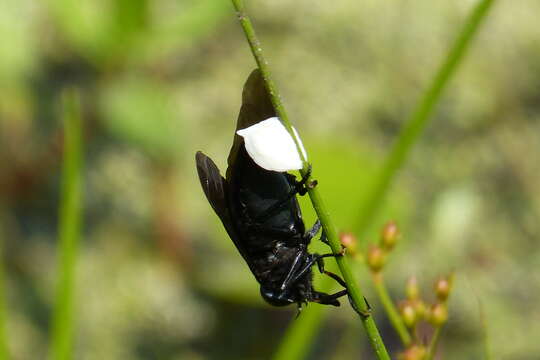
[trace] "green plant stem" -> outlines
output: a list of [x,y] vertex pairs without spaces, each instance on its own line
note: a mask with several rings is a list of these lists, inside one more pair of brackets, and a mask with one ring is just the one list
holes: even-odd
[[495,0],[480,0],[471,13],[466,22],[421,100],[406,123],[375,181],[373,188],[369,193],[368,197],[361,207],[360,216],[357,226],[361,235],[364,233],[375,217],[384,202],[385,195],[398,171],[403,165],[413,147],[426,127],[431,115],[443,92],[462,60],[475,34],[488,13]]
[[[276,360],[302,359],[307,354],[318,329],[319,329],[324,319],[323,308],[322,306],[309,306],[302,311],[302,313],[297,321],[293,321],[288,328],[276,353],[274,354],[273,359]],[[306,342],[305,339],[311,340]]]
[[231,0],[236,10],[238,19],[243,29],[253,55],[264,80],[265,86],[270,96],[272,104],[279,118],[293,138],[299,154],[303,162],[304,166],[301,172],[303,176],[307,171],[307,160],[302,152],[299,140],[292,130],[292,126],[284,107],[280,93],[272,78],[269,67],[268,62],[264,56],[261,44],[255,32],[251,21],[247,14],[242,0]]
[[[260,42],[257,37],[251,22],[245,11],[242,0],[231,0],[237,12],[238,18],[244,31],[254,57],[265,81],[266,87],[278,116],[287,128],[294,140],[299,154],[303,157],[298,140],[293,131],[290,122],[283,105],[281,96],[271,77],[268,64],[264,56]],[[355,307],[362,314],[366,314],[360,317],[366,331],[369,339],[378,359],[390,359],[379,332],[366,304],[363,295],[352,274],[347,257],[339,255],[336,259],[342,275],[347,285],[350,297]],[[341,251],[341,245],[338,238],[335,226],[324,204],[317,187],[310,187],[308,191],[314,208],[323,227],[331,248],[334,254],[339,254]],[[301,172],[302,176],[307,173],[307,163],[304,157],[304,167]]]
[[407,346],[411,344],[412,340],[411,336],[401,317],[388,293],[386,285],[384,279],[383,274],[379,272],[380,273],[372,273],[372,277],[376,291],[381,302],[383,306],[392,325],[398,334],[403,344]]
[[428,352],[426,356],[425,360],[432,360],[435,355],[438,342],[442,328],[442,326],[437,326],[432,337],[428,348]]
[[[437,346],[444,323],[435,327],[434,333],[431,339],[426,357],[426,360],[431,360],[434,358],[437,348]],[[448,281],[452,287],[454,283],[455,273],[452,272],[448,277]],[[442,304],[447,305],[449,298],[446,298]]]
[[[5,290],[4,266],[3,247],[4,243],[2,237],[0,240],[0,360],[5,360],[9,358],[8,346],[7,345],[6,322],[7,313],[6,309]],[[0,237],[2,233],[2,229],[0,227]]]
[[74,89],[63,92],[64,130],[64,154],[62,174],[60,213],[59,214],[59,250],[58,257],[59,261],[58,270],[59,281],[57,287],[56,300],[52,333],[52,341],[49,358],[57,360],[72,359],[73,318],[74,300],[75,272],[81,223],[82,183],[81,171],[82,165],[82,149],[80,103],[78,94]]
[[492,358],[489,343],[489,337],[487,317],[486,316],[484,307],[482,302],[479,297],[477,297],[478,301],[480,318],[482,330],[483,345],[484,355],[484,360],[491,360]]
[[[368,314],[360,316],[372,347],[375,352],[378,359],[390,359],[388,353],[368,307],[365,301],[357,282],[353,276],[347,256],[340,256],[336,258],[338,266],[346,283],[349,294],[354,306],[362,314]],[[341,253],[341,246],[334,225],[319,193],[315,188],[308,190],[312,203],[322,225],[332,250],[335,255]]]

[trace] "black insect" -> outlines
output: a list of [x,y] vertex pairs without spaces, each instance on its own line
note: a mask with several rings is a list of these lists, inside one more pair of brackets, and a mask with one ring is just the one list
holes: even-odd
[[[300,311],[303,303],[311,302],[339,306],[338,298],[347,294],[346,289],[333,294],[328,294],[314,290],[312,283],[312,268],[316,263],[320,271],[328,275],[346,287],[344,281],[335,274],[325,271],[323,258],[336,255],[331,254],[312,254],[307,251],[310,240],[317,234],[321,226],[318,220],[312,228],[306,232],[296,194],[304,195],[307,190],[306,185],[307,175],[298,182],[294,176],[285,172],[268,171],[257,165],[247,153],[242,137],[236,134],[228,159],[228,167],[225,179],[221,176],[219,170],[213,161],[201,152],[197,152],[196,159],[198,173],[201,184],[208,200],[219,217],[229,235],[260,285],[261,296],[270,304],[276,306],[283,306],[296,303]],[[268,118],[276,116],[259,71],[255,69],[248,79],[243,89],[243,100],[237,124],[237,130],[243,129]],[[320,239],[325,241],[324,232]]]

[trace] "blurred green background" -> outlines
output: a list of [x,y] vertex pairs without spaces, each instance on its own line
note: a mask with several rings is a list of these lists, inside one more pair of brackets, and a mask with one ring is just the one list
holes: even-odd
[[[76,276],[75,359],[269,359],[296,311],[276,310],[262,303],[254,280],[205,199],[196,175],[194,153],[200,149],[212,157],[223,171],[233,135],[243,82],[255,65],[228,0],[4,0],[0,12],[0,228],[5,276],[6,331],[12,359],[38,359],[48,352],[57,274],[58,214],[63,131],[60,102],[61,90],[74,85],[81,90],[84,124],[84,221]],[[429,299],[434,278],[455,269],[456,283],[450,304],[450,319],[440,343],[444,359],[480,359],[484,348],[480,307],[484,311],[493,359],[538,359],[540,355],[540,188],[540,3],[536,0],[500,1],[495,5],[439,105],[434,118],[394,184],[385,205],[368,232],[360,237],[361,246],[377,240],[378,229],[389,219],[396,219],[404,235],[385,272],[394,299],[403,298],[406,277],[416,274]],[[291,116],[307,148],[323,196],[340,230],[358,231],[359,208],[377,171],[407,118],[441,62],[475,1],[409,0],[251,1],[247,4]],[[355,318],[348,305],[332,309],[307,358],[327,360],[338,346],[341,358],[373,358]],[[397,338],[382,313],[365,270],[358,274],[391,351],[398,351]],[[307,224],[315,220],[308,202],[302,201]]]

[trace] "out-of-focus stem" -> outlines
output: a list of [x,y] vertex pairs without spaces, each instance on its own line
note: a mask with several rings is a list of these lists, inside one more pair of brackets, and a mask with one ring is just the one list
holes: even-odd
[[484,360],[491,360],[492,358],[489,344],[489,340],[488,325],[484,307],[482,302],[479,297],[478,299],[479,309],[481,325],[482,329],[483,340]]
[[428,352],[426,356],[426,360],[432,360],[435,355],[438,342],[442,328],[442,326],[437,326],[432,337],[428,348]]
[[384,201],[383,200],[398,171],[403,165],[413,147],[428,124],[434,109],[438,103],[444,90],[461,62],[474,36],[488,13],[495,0],[480,0],[466,21],[462,29],[426,91],[414,111],[406,122],[400,134],[376,179],[373,188],[369,193],[367,200],[363,203],[359,212],[360,216],[357,227],[362,235],[375,217]]
[[412,341],[411,336],[401,317],[388,293],[386,285],[383,276],[381,272],[372,273],[372,277],[376,291],[381,302],[383,306],[392,325],[398,334],[403,344],[406,346],[410,345]]
[[7,310],[6,303],[5,284],[4,263],[3,261],[4,257],[3,252],[4,242],[4,238],[2,237],[2,233],[1,222],[0,224],[0,360],[8,359],[7,333],[5,328],[6,324]]
[[63,94],[64,126],[64,152],[62,176],[61,197],[59,220],[58,268],[59,280],[56,293],[56,301],[52,326],[52,341],[49,358],[56,360],[65,360],[73,358],[73,333],[75,278],[75,272],[78,253],[78,247],[82,218],[81,214],[82,204],[82,177],[81,173],[82,165],[82,131],[79,93],[74,89],[68,89]]

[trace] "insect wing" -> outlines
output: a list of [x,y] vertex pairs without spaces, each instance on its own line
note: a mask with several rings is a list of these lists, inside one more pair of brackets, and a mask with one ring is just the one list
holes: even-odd
[[228,217],[228,211],[226,203],[225,188],[225,181],[219,172],[219,170],[213,161],[207,156],[199,151],[196,154],[196,162],[199,178],[204,192],[213,209],[221,219]]
[[253,273],[253,268],[247,255],[237,231],[227,205],[226,197],[227,185],[226,180],[221,176],[218,168],[212,160],[199,150],[196,154],[196,162],[199,178],[204,192],[209,202],[214,210],[221,220],[229,236],[233,241],[238,250],[252,271]]
[[[237,122],[236,130],[244,129],[257,123],[277,115],[272,104],[271,100],[265,87],[263,78],[259,69],[254,69],[247,79],[243,89],[242,98],[242,104]],[[228,161],[229,169],[233,165],[244,142],[243,138],[235,133],[234,140],[229,156]],[[229,173],[226,177],[229,178]]]
[[276,115],[273,105],[266,89],[262,75],[259,69],[254,69],[246,81],[243,89],[242,98],[242,105],[237,123],[237,130],[246,128]]

